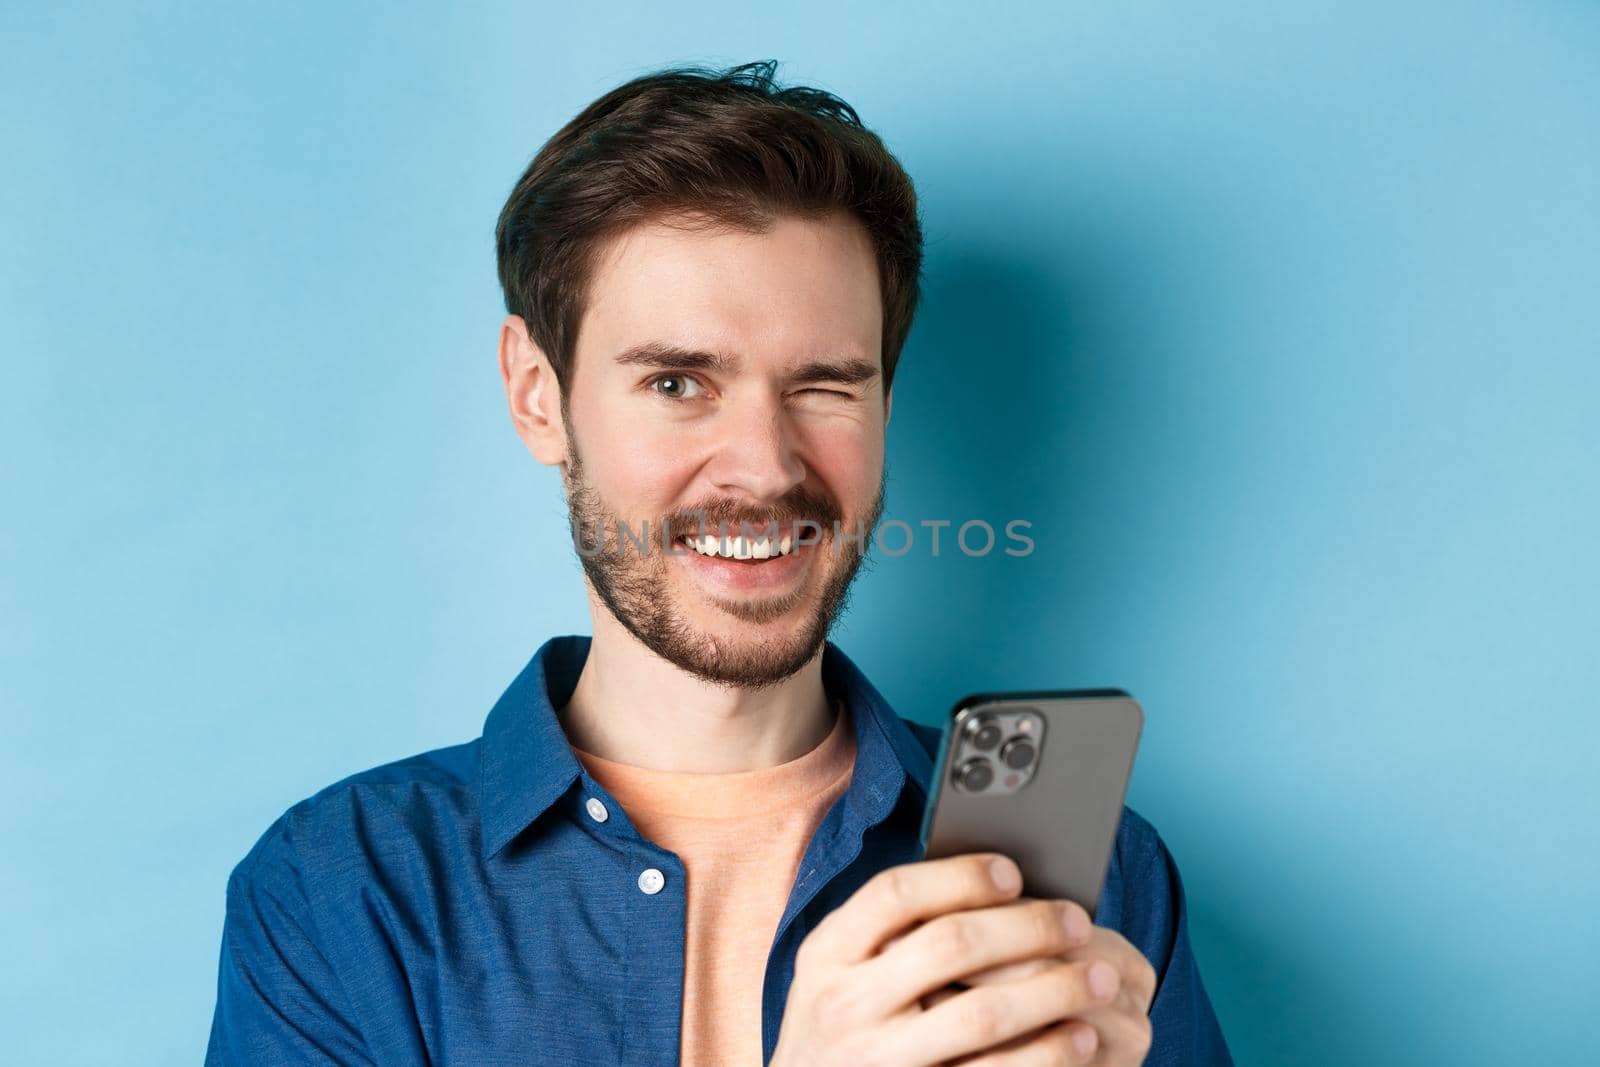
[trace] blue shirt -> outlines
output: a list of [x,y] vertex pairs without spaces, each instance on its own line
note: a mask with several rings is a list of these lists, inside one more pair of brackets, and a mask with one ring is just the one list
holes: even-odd
[[[686,920],[685,869],[677,856],[644,838],[573,754],[555,713],[574,690],[590,639],[568,635],[546,641],[493,708],[480,738],[358,773],[289,808],[259,839],[228,879],[217,1001],[206,1064],[249,1064],[665,1065],[678,1063]],[[883,868],[920,859],[919,832],[939,730],[898,717],[852,662],[830,642],[821,661],[825,688],[847,701],[856,734],[856,762],[847,792],[829,809],[804,854],[769,954],[763,991],[763,1063],[775,1048],[799,943],[822,917]],[[1232,1063],[1188,944],[1183,888],[1171,856],[1149,822],[1125,808],[1095,922],[1120,932],[1152,961],[1160,981],[1152,1007],[1151,1065]],[[585,810],[591,797],[605,805],[609,817],[599,822]]]

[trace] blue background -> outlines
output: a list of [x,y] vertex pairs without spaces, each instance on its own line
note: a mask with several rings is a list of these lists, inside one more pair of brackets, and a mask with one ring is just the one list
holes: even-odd
[[900,371],[890,442],[889,517],[1032,521],[1033,556],[883,558],[861,579],[838,639],[904,714],[934,722],[960,692],[989,687],[1124,685],[1149,715],[1130,802],[1160,828],[1182,866],[1203,973],[1241,1063],[1595,1062],[1600,805],[1596,793],[1600,386],[1600,6],[1577,3],[1232,4],[806,5],[788,14],[745,4],[449,7],[7,3],[0,15],[3,210],[0,214],[0,701],[0,931],[5,1060],[25,1064],[198,1063],[211,1016],[225,876],[271,819],[299,798],[357,769],[476,736],[490,705],[545,636],[588,629],[558,481],[513,436],[498,379],[492,224],[513,182],[541,142],[601,91],[666,62],[781,59],[780,77],[838,91],[882,134],[919,183],[927,232],[927,299]]

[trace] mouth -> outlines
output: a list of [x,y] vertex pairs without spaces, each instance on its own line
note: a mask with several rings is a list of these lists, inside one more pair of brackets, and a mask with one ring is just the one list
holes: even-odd
[[784,534],[780,537],[769,536],[753,537],[738,536],[728,537],[684,535],[678,539],[678,544],[706,557],[744,561],[755,563],[790,555],[796,551],[793,534]]
[[735,536],[729,537],[684,535],[675,542],[680,551],[674,554],[675,560],[699,582],[726,594],[782,591],[796,583],[808,570],[819,544],[798,544],[791,533],[780,536]]

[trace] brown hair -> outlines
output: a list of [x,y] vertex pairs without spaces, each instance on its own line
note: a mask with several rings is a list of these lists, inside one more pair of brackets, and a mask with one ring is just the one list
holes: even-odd
[[547,141],[516,184],[496,223],[497,264],[508,312],[524,318],[531,338],[544,350],[567,397],[578,331],[597,254],[606,240],[655,217],[683,214],[751,232],[764,232],[781,214],[813,218],[841,209],[854,213],[869,234],[876,253],[883,310],[882,366],[886,392],[914,317],[920,290],[922,236],[913,183],[899,163],[847,102],[825,91],[801,86],[779,88],[773,81],[774,60],[717,70],[680,66],[641,76],[601,96]]

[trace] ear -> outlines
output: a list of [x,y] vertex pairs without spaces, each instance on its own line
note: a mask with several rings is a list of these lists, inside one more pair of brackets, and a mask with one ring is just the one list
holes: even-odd
[[525,322],[520,316],[510,315],[503,321],[499,341],[499,365],[514,427],[530,452],[541,463],[554,466],[566,463],[567,440],[561,409],[560,386],[545,353],[529,336]]

